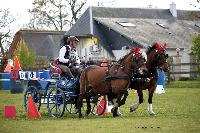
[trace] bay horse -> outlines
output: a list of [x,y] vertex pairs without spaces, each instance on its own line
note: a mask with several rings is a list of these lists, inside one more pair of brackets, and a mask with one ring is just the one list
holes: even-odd
[[112,109],[113,117],[115,117],[119,116],[118,111],[118,107],[119,107],[124,104],[128,95],[128,89],[131,83],[131,79],[134,73],[138,73],[143,74],[147,72],[147,69],[145,65],[145,60],[141,53],[140,49],[138,48],[133,49],[135,50],[131,50],[131,52],[126,55],[121,59],[114,64],[108,67],[102,67],[93,65],[88,67],[84,70],[81,72],[80,81],[80,90],[78,106],[79,118],[83,117],[81,111],[82,103],[84,98],[86,99],[87,107],[86,114],[87,116],[90,112],[91,108],[90,102],[90,98],[93,96],[99,95],[108,95],[113,98],[117,98],[117,102],[116,103]]
[[153,45],[148,48],[146,52],[147,56],[147,59],[146,66],[148,70],[148,74],[145,76],[150,80],[143,80],[143,83],[141,80],[137,80],[137,77],[134,78],[131,83],[130,88],[137,90],[137,93],[140,101],[130,106],[130,112],[135,111],[143,101],[143,90],[148,89],[148,113],[151,115],[155,115],[152,108],[152,101],[153,95],[157,85],[156,85],[158,78],[157,69],[161,69],[165,71],[163,72],[167,72],[169,68],[169,64],[167,63],[168,55],[167,53],[166,55],[166,43],[163,45],[158,44],[160,43],[154,43]]

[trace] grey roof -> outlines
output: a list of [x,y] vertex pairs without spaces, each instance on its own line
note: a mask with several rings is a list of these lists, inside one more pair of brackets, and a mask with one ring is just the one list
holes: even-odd
[[[145,48],[146,47],[154,42],[159,42],[163,43],[166,42],[170,48],[176,48],[181,46],[183,48],[188,48],[188,45],[192,44],[191,43],[191,36],[197,34],[199,29],[199,28],[195,26],[195,22],[193,21],[183,20],[179,20],[171,19],[173,20],[163,19],[149,19],[129,18],[111,18],[113,19],[107,18],[95,17],[94,19],[98,22],[103,24],[119,33],[122,35],[124,35],[132,40],[136,40],[138,44],[142,44]],[[117,22],[130,22],[135,25],[137,26],[135,27],[124,27],[118,24]],[[165,25],[166,27],[167,28],[163,28],[155,23],[160,23]]]
[[[153,19],[168,19],[173,18],[172,14],[171,14],[169,9],[161,9],[143,8],[118,8],[100,7],[92,7],[93,15],[93,17],[97,17],[112,18],[141,18],[148,19],[146,18]],[[195,14],[199,16],[200,18],[200,11],[191,11],[181,10],[177,10],[177,19],[186,20],[194,20],[199,19],[195,17],[190,14]]]
[[[101,44],[105,48],[112,54],[112,50],[117,49],[121,49],[122,46],[127,45],[137,46],[141,47],[145,47],[151,44],[155,41],[168,43],[168,47],[174,48],[179,47],[183,48],[187,48],[191,46],[191,36],[198,34],[199,28],[194,24],[200,25],[200,11],[191,11],[177,10],[177,18],[173,17],[169,9],[155,9],[133,8],[119,8],[97,7],[89,7],[76,23],[72,27],[66,34],[81,36],[86,35],[91,35],[91,34],[99,39]],[[137,27],[124,27],[118,24],[119,21],[125,21],[133,23]],[[162,23],[169,28],[164,28],[155,23]],[[94,31],[91,33],[91,29]]]
[[24,40],[29,48],[35,51],[37,56],[46,56],[50,59],[57,57],[60,48],[60,44],[61,40],[62,39],[65,32],[63,31],[35,31],[25,30],[21,30],[17,33],[21,33],[21,36]]
[[[90,8],[88,8],[84,13],[77,21],[70,29],[66,34],[68,35],[81,36],[91,36],[90,27],[91,29],[90,24]],[[77,32],[74,32],[75,31]]]

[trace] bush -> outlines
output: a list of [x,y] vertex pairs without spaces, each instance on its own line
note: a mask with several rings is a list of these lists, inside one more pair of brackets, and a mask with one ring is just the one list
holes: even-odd
[[191,78],[187,77],[181,77],[180,76],[179,81],[188,81],[193,80]]

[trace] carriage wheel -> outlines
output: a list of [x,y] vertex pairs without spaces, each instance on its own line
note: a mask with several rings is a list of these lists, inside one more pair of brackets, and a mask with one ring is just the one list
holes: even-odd
[[52,117],[56,117],[58,118],[63,116],[64,114],[66,104],[65,99],[65,94],[62,92],[64,91],[59,88],[54,88],[50,89],[50,90],[47,95],[47,108],[49,113]]
[[[106,96],[95,96],[97,97],[92,97],[91,101],[92,99],[92,102],[93,105],[92,106],[91,113],[94,115],[98,115],[99,116],[103,114],[104,114],[104,111],[105,113],[107,103]],[[105,97],[104,98],[104,99],[101,98]]]
[[73,114],[77,114],[78,113],[78,109],[76,108],[74,103],[67,103],[66,106],[66,108],[65,108],[68,113]]
[[77,108],[75,106],[75,97],[71,97],[67,94],[65,94],[66,98],[66,108],[65,108],[68,113],[73,114],[77,114],[78,112]]
[[25,92],[24,97],[24,106],[26,113],[28,110],[28,105],[27,107],[28,103],[28,97],[30,94],[35,104],[38,109],[38,112],[40,110],[41,102],[41,94],[39,92],[38,88],[34,86],[29,86]]

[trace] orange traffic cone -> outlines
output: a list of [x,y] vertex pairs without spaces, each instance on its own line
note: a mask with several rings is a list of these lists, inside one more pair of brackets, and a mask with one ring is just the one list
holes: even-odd
[[5,106],[4,108],[3,117],[6,118],[16,118],[16,107],[14,106]]
[[5,67],[4,72],[9,72],[7,73],[11,72],[11,69],[10,62],[8,62],[6,68]]
[[[104,105],[106,101],[105,102],[105,97],[103,96],[100,101],[98,107],[96,111],[96,115],[100,114],[102,111],[104,107]],[[106,108],[104,112],[105,115],[109,114],[107,106],[107,105],[106,103]]]
[[28,98],[28,107],[27,116],[30,118],[35,118],[36,119],[41,117],[41,116],[37,109],[33,100],[32,99],[31,95],[29,95]]
[[103,61],[100,66],[103,67],[107,67],[108,63],[108,59],[105,57]]
[[20,66],[20,64],[17,56],[16,56],[14,61],[14,65],[13,70],[17,70],[18,71],[22,70]]

